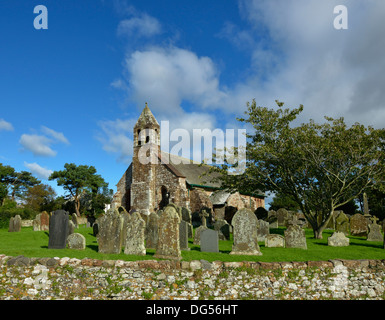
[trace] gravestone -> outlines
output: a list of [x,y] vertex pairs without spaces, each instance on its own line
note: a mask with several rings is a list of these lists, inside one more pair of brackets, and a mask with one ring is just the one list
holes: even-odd
[[218,219],[214,224],[214,230],[218,231],[218,234],[219,240],[230,240],[230,232],[231,226],[228,224],[226,220],[222,219]]
[[50,218],[49,231],[49,238],[48,249],[66,249],[66,244],[67,238],[69,234],[69,213],[63,210],[55,210]]
[[21,219],[20,215],[16,215],[15,217],[11,217],[9,223],[9,232],[20,232],[21,230],[21,223],[22,219]]
[[146,248],[155,249],[156,249],[157,244],[158,240],[158,233],[159,221],[159,217],[158,213],[152,212],[149,217],[148,223],[147,223],[145,235],[146,237]]
[[74,233],[75,229],[76,228],[74,223],[73,220],[69,220],[68,223],[69,227],[68,225],[69,230],[68,233],[69,235]]
[[361,214],[357,213],[350,218],[350,229],[351,235],[356,236],[367,236],[368,226],[368,224],[366,218]]
[[180,250],[190,250],[190,248],[188,246],[188,238],[189,226],[191,226],[189,223],[183,220],[182,220],[179,225],[180,246]]
[[180,219],[178,213],[174,207],[170,206],[166,206],[162,214],[159,219],[158,238],[157,246],[156,251],[154,258],[170,259],[175,260],[181,260],[182,258],[180,249],[179,230]]
[[257,237],[259,241],[265,241],[266,236],[270,234],[269,222],[262,220],[258,220]]
[[290,224],[287,228],[284,233],[285,237],[285,247],[288,248],[298,248],[307,249],[307,245],[306,241],[305,230],[300,226],[296,224]]
[[139,212],[133,212],[127,224],[126,237],[124,253],[134,255],[146,255],[145,240],[145,234],[144,236],[146,224],[142,218]]
[[81,234],[77,233],[72,233],[74,234],[70,234],[67,238],[67,241],[68,249],[84,250],[86,245],[86,241],[85,237]]
[[378,218],[374,216],[371,220],[372,220],[372,223],[368,225],[369,231],[367,239],[367,241],[383,241],[384,238],[381,232],[381,226],[377,224],[377,222]]
[[269,229],[276,228],[278,228],[279,227],[278,222],[278,218],[275,216],[272,215],[267,218],[267,222],[269,223]]
[[206,229],[201,232],[200,237],[200,248],[201,252],[219,252],[218,235],[218,231],[210,229]]
[[109,209],[102,217],[98,218],[98,232],[97,236],[98,246],[98,252],[102,253],[113,254],[119,254],[121,251],[121,246],[122,242],[121,238],[122,234],[123,220],[118,210]]
[[93,229],[93,236],[97,237],[96,236],[98,235],[99,227],[98,223],[99,222],[95,221],[92,227]]
[[247,208],[244,208],[237,211],[232,220],[233,230],[233,243],[232,250],[229,254],[246,255],[262,255],[258,244],[257,233],[258,224],[258,220],[253,211]]
[[346,237],[347,235],[348,237],[350,228],[349,219],[343,211],[339,211],[338,215],[335,218],[335,225],[334,230],[339,232],[343,232],[345,235]]
[[118,210],[123,220],[122,233],[122,247],[125,247],[127,236],[127,229],[129,222],[130,218],[130,214],[122,207],[121,208],[120,206]]
[[33,231],[40,231],[41,229],[41,220],[40,222],[41,216],[41,212],[39,215],[38,213],[33,221]]
[[286,226],[287,221],[289,218],[289,214],[287,210],[283,208],[281,208],[277,210],[276,214],[278,222],[278,226]]
[[199,214],[199,215],[201,219],[201,227],[200,225],[197,229],[196,227],[193,244],[198,245],[200,245],[200,236],[201,232],[207,229],[207,222],[206,218],[210,216],[209,215],[206,211],[207,210],[202,210]]
[[284,248],[285,246],[285,239],[282,235],[274,234],[270,234],[266,236],[265,241],[265,247],[275,247]]
[[182,220],[187,222],[191,224],[192,222],[192,217],[191,212],[188,208],[184,207],[181,207]]
[[44,210],[41,214],[40,219],[40,230],[43,231],[49,231],[49,229],[50,215],[45,211]]
[[350,239],[346,237],[344,233],[342,232],[337,232],[339,231],[335,232],[334,232],[331,237],[328,237],[328,246],[337,247],[349,246],[349,243]]
[[74,224],[75,228],[79,228],[79,223],[78,218],[76,213],[72,213],[71,218],[72,216],[72,221]]

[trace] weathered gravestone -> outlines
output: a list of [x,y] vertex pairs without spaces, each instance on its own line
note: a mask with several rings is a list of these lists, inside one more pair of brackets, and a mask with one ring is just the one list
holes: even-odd
[[71,220],[69,220],[68,223],[69,230],[68,233],[69,235],[74,233],[76,227],[75,226],[74,222]]
[[124,252],[125,254],[140,255],[146,255],[145,240],[145,231],[146,223],[142,218],[139,212],[134,212],[130,217],[127,225],[125,247]]
[[201,232],[200,237],[200,250],[203,252],[219,252],[218,235],[218,231],[210,229],[206,229]]
[[190,250],[190,248],[188,246],[188,237],[189,227],[191,225],[187,222],[183,220],[182,220],[179,225],[180,246],[180,249],[183,250]]
[[33,221],[33,230],[36,231],[48,231],[49,229],[49,215],[47,212],[43,211],[42,213],[36,215],[35,219]]
[[79,222],[78,217],[76,213],[72,213],[71,218],[72,218],[72,222],[74,223],[75,228],[79,228]]
[[98,232],[97,236],[98,246],[98,250],[100,253],[117,254],[121,253],[122,239],[122,233],[123,219],[120,214],[118,210],[114,210],[110,209],[100,218],[98,218]]
[[356,236],[367,236],[368,226],[368,224],[366,218],[361,214],[357,213],[350,218],[350,229],[351,235]]
[[130,219],[130,215],[123,207],[119,207],[119,209],[118,210],[121,216],[123,221],[122,232],[122,247],[125,247],[127,236],[127,229]]
[[177,260],[181,260],[182,258],[180,248],[179,232],[179,228],[180,220],[179,215],[175,208],[167,205],[159,219],[158,237],[158,241],[155,255],[154,256],[155,258],[159,258]]
[[338,211],[338,215],[335,216],[335,225],[334,230],[338,232],[343,232],[347,237],[349,234],[350,227],[349,220],[349,219],[343,211]]
[[337,247],[349,246],[349,238],[347,238],[343,232],[339,232],[337,231],[338,232],[334,232],[331,237],[328,238],[328,246]]
[[196,228],[194,237],[193,244],[198,245],[200,245],[200,235],[202,231],[208,229],[207,226],[207,222],[206,218],[210,216],[209,215],[206,211],[207,210],[202,210],[199,214],[200,218],[201,216],[201,221],[202,225],[197,228]]
[[257,237],[259,241],[265,241],[266,236],[270,234],[269,222],[261,220],[258,220]]
[[277,247],[284,248],[285,246],[285,239],[282,235],[274,234],[268,234],[265,239],[265,247]]
[[49,238],[48,249],[65,249],[67,242],[67,238],[69,234],[69,213],[63,210],[57,210],[53,212],[53,213],[50,219],[49,230]]
[[218,219],[214,224],[214,230],[218,231],[218,234],[219,240],[229,240],[230,238],[230,230],[231,228],[227,221],[223,219]]
[[77,233],[71,233],[67,238],[67,244],[69,249],[84,250],[86,245],[86,241],[85,237],[81,234]]
[[11,217],[9,223],[9,232],[20,232],[21,230],[21,223],[22,219],[21,219],[20,215],[16,215],[15,217]]
[[246,255],[262,255],[258,244],[257,233],[258,224],[258,220],[253,211],[247,208],[244,208],[237,211],[232,220],[233,230],[233,245],[232,250],[229,254]]
[[289,214],[287,210],[283,208],[281,208],[277,210],[276,215],[278,222],[278,226],[286,226],[287,222],[289,218]]
[[158,240],[158,234],[159,220],[159,216],[156,212],[152,212],[149,217],[148,223],[147,223],[145,235],[146,237],[146,248],[156,249],[157,244]]
[[367,241],[383,241],[384,238],[381,232],[381,226],[377,224],[377,222],[378,218],[374,217],[372,217],[372,223],[368,225],[369,231],[367,239]]
[[290,221],[288,226],[284,233],[285,237],[285,247],[288,248],[298,248],[307,249],[307,245],[306,241],[305,230],[293,220],[294,221]]

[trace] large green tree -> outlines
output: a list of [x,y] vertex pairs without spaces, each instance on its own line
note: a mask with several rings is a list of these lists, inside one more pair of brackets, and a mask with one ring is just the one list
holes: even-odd
[[322,233],[335,209],[355,199],[366,190],[371,188],[384,174],[384,152],[385,130],[375,129],[356,123],[351,126],[347,126],[343,118],[338,119],[326,118],[326,123],[318,124],[311,120],[295,127],[292,123],[302,111],[304,106],[293,109],[283,109],[283,103],[276,101],[278,107],[274,108],[259,107],[254,100],[247,105],[246,117],[237,120],[250,124],[254,130],[247,135],[246,161],[247,165],[245,172],[239,175],[228,175],[229,168],[239,165],[226,163],[220,167],[213,169],[222,173],[222,181],[225,187],[234,188],[251,192],[261,188],[265,191],[270,191],[287,195],[296,202],[313,228],[315,238],[322,238]]
[[49,180],[56,180],[58,185],[59,186],[63,186],[64,190],[68,191],[75,203],[75,210],[77,215],[80,216],[80,199],[82,195],[88,192],[93,193],[97,193],[100,188],[107,187],[108,185],[101,176],[97,174],[97,170],[93,166],[81,165],[76,165],[73,163],[66,163],[64,166],[64,170],[59,171],[55,171],[50,175]]

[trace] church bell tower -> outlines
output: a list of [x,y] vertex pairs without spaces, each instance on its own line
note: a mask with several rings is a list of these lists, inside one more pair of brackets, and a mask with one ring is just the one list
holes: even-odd
[[157,207],[155,202],[156,190],[155,182],[156,173],[156,169],[159,162],[158,155],[160,156],[160,126],[146,103],[144,108],[134,127],[133,135],[134,139],[132,167],[132,178],[130,207],[142,213],[148,215]]

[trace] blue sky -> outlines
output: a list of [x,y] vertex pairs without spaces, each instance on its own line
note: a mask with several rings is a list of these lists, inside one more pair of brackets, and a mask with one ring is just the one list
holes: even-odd
[[[132,128],[146,101],[158,120],[169,120],[171,129],[182,128],[190,131],[195,128],[224,129],[241,127],[234,117],[242,115],[247,102],[254,98],[260,106],[273,106],[276,98],[293,107],[304,104],[305,110],[298,121],[306,121],[310,118],[323,122],[323,116],[344,117],[348,123],[358,122],[376,127],[385,127],[385,45],[384,30],[385,2],[381,0],[354,1],[344,0],[262,0],[216,1],[188,0],[172,1],[86,0],[78,1],[10,0],[0,2],[0,162],[16,169],[30,171],[45,183],[52,184],[60,195],[62,190],[46,179],[50,172],[63,169],[65,162],[93,165],[113,189],[131,161],[132,151]],[[48,12],[48,30],[36,30],[32,24],[36,16],[32,11],[36,5],[46,5]],[[336,15],[332,10],[342,3],[348,10],[348,30],[335,30],[333,23]]]

